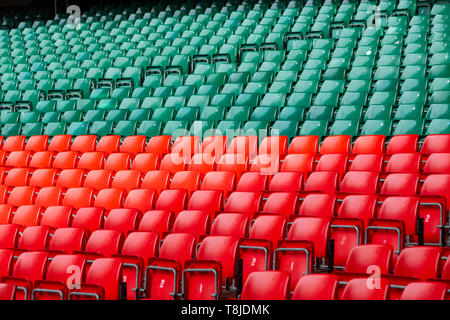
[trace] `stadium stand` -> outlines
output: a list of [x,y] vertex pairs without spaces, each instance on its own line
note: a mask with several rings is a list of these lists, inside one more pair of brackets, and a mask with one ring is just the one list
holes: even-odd
[[63,13],[51,19],[0,17],[0,299],[16,300],[149,299],[389,300],[450,299],[450,5],[449,1],[390,0],[368,1],[266,1],[239,0],[161,5],[136,2],[90,8],[76,25]]

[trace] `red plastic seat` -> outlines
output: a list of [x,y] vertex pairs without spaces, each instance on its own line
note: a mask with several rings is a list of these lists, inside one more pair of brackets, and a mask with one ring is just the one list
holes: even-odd
[[183,156],[177,153],[171,153],[166,155],[162,158],[160,166],[160,170],[164,170],[169,172],[173,174],[179,171],[185,171],[187,168],[187,164],[189,163],[190,157],[188,156]]
[[413,153],[418,151],[418,144],[419,136],[414,134],[410,134],[406,135],[398,135],[391,137],[386,150],[386,155],[391,155],[399,153]]
[[222,191],[225,196],[234,190],[235,185],[236,181],[236,176],[234,172],[226,171],[214,171],[206,174],[202,182],[201,186],[201,190],[217,190]]
[[286,218],[279,215],[263,215],[257,217],[251,227],[248,238],[244,238],[239,245],[239,256],[243,263],[243,282],[245,282],[249,274],[255,271],[269,270],[272,265],[272,254],[274,249],[276,249],[278,241],[283,239],[286,231]]
[[3,150],[7,152],[20,151],[24,150],[25,146],[26,136],[20,135],[18,136],[10,136],[5,139],[3,143],[2,150]]
[[303,183],[303,173],[299,172],[277,172],[272,178],[269,183],[268,191],[289,192],[298,192],[302,189]]
[[140,171],[132,170],[122,170],[117,172],[116,173],[113,180],[112,179],[111,187],[114,188],[120,188],[128,192],[133,189],[138,189],[141,183],[141,175]]
[[310,274],[304,276],[300,278],[295,288],[291,300],[336,300],[337,298],[338,276],[331,274]]
[[294,137],[291,142],[288,149],[288,154],[310,154],[315,155],[318,153],[319,149],[319,136],[297,136],[299,137]]
[[138,291],[141,287],[144,271],[148,264],[149,259],[154,258],[157,250],[158,238],[158,234],[151,232],[132,232],[127,237],[124,242],[120,255],[116,255],[123,261],[123,279],[127,286],[127,300],[134,300],[139,295]]
[[87,170],[98,170],[103,168],[105,161],[105,156],[103,152],[84,152],[80,157],[77,166],[77,168],[79,168]]
[[382,171],[383,165],[383,161],[384,155],[382,154],[359,154],[354,157],[349,168],[349,171],[359,171],[374,172],[378,172]]
[[19,239],[17,247],[18,251],[25,251],[23,250],[32,251],[42,251],[47,249],[50,236],[50,228],[43,226],[30,226],[23,229],[22,235]]
[[112,172],[111,170],[103,169],[99,169],[95,170],[92,170],[88,171],[84,181],[83,183],[83,187],[88,187],[96,190],[100,190],[105,188],[109,188],[111,184],[112,180]]
[[116,209],[112,209],[109,213],[104,223],[104,229],[109,230],[115,230],[121,232],[125,235],[127,235],[131,232],[137,229],[140,218],[139,210],[133,209],[125,209],[120,208]]
[[50,206],[55,206],[60,205],[63,197],[63,189],[60,187],[44,187],[46,188],[41,188],[38,195],[37,195],[34,204],[46,208]]
[[13,263],[13,258],[14,252],[11,250],[0,249],[0,277],[10,276],[11,274]]
[[418,246],[416,247],[409,247],[402,250],[396,263],[394,270],[394,275],[408,277],[412,277],[424,281],[428,279],[432,279],[437,278],[438,270],[442,252],[440,247],[422,247]]
[[342,175],[343,174],[347,171],[347,163],[348,155],[343,153],[339,154],[325,154],[321,156],[319,160],[315,169],[315,171],[335,171]]
[[200,175],[198,172],[194,171],[179,171],[175,173],[173,177],[170,185],[170,189],[178,189],[185,190],[188,192],[188,196],[189,195],[200,187]]
[[123,208],[137,209],[143,213],[149,210],[153,209],[155,198],[155,191],[151,189],[134,189],[129,192],[125,200]]
[[335,195],[329,194],[309,194],[306,195],[299,208],[298,212],[300,216],[311,216],[329,218],[334,217],[336,199]]
[[131,165],[131,169],[145,173],[150,171],[155,170],[159,167],[159,160],[160,162],[159,156],[155,153],[138,153],[134,158]]
[[57,170],[55,169],[38,169],[33,172],[29,181],[29,185],[41,188],[42,187],[48,187],[53,186],[56,184],[57,178]]
[[233,172],[237,175],[236,176],[238,180],[242,174],[243,173],[247,171],[248,169],[249,164],[248,159],[244,154],[226,154],[221,156],[217,164],[217,168],[215,169],[218,171],[228,171]]
[[245,172],[240,178],[238,182],[236,187],[236,191],[249,192],[261,192],[265,191],[267,185],[268,179],[268,175],[262,174],[259,172]]
[[370,270],[368,269],[372,266],[376,266],[379,270],[379,274],[387,274],[391,272],[392,266],[392,262],[393,250],[390,245],[378,244],[367,244],[363,245],[355,246],[351,251],[348,257],[347,261],[345,265],[345,273],[363,274],[367,274]]
[[19,226],[15,225],[7,224],[0,224],[0,249],[12,249],[16,247],[19,236]]
[[7,203],[10,205],[18,207],[24,205],[30,205],[34,203],[36,198],[36,187],[21,186],[13,188],[9,195]]
[[122,152],[131,154],[134,158],[138,153],[144,152],[146,140],[146,136],[141,135],[137,135],[135,136],[128,136],[124,138],[122,142],[119,150]]
[[174,300],[176,295],[180,292],[181,286],[181,274],[186,261],[193,258],[195,247],[195,236],[191,234],[180,234],[170,233],[165,239],[160,248],[158,258],[150,259],[148,268],[145,275],[144,288],[146,298],[157,300]]
[[[36,281],[34,288],[31,293],[32,300],[62,300],[67,299],[68,291],[68,281],[73,281],[69,284],[74,287],[81,284],[81,275],[84,271],[85,267],[85,259],[76,255],[56,255],[49,264],[46,273],[45,280]],[[80,276],[76,279],[71,278],[73,272],[79,272]]]
[[367,194],[376,194],[378,187],[378,173],[374,172],[352,171],[348,171],[345,175],[339,187],[339,191],[344,193]]
[[84,207],[88,207],[93,205],[94,199],[94,193],[93,189],[84,187],[78,188],[69,188],[66,192],[62,201],[62,205],[67,206],[71,206],[78,209]]
[[12,284],[0,283],[0,300],[16,300],[16,285]]
[[52,167],[58,169],[64,170],[65,169],[72,169],[77,167],[78,159],[78,153],[74,151],[62,151],[57,153],[53,161]]
[[259,154],[269,154],[273,156],[275,156],[279,158],[283,157],[287,152],[287,145],[288,137],[286,136],[271,136],[263,138],[263,139],[260,144],[259,149]]
[[31,169],[27,168],[12,168],[14,169],[10,169],[4,180],[4,184],[12,187],[25,186],[29,185],[29,181],[31,173]]
[[178,136],[173,143],[171,151],[172,154],[177,154],[181,156],[182,157],[189,157],[189,158],[194,154],[198,152],[199,148],[199,137],[197,136]]
[[201,146],[201,153],[207,154],[211,156],[212,159],[216,159],[218,160],[222,155],[226,153],[228,138],[227,136],[208,136],[203,139]]
[[194,234],[198,240],[199,236],[208,234],[210,229],[211,221],[208,212],[200,210],[182,210],[177,216],[173,225],[172,232],[175,233],[187,233]]
[[420,151],[422,155],[423,155],[426,160],[427,156],[433,153],[450,153],[450,135],[448,134],[432,134],[434,135],[430,135],[426,136],[424,140]]
[[97,207],[105,208],[107,212],[108,212],[115,208],[121,208],[124,204],[125,192],[121,189],[113,188],[104,189],[100,190],[95,198],[93,205]]
[[333,193],[336,191],[338,179],[338,173],[336,172],[322,171],[324,172],[312,172],[307,179],[305,184],[304,191],[308,191],[329,193]]
[[312,171],[313,167],[314,159],[314,154],[288,154],[283,161],[281,166],[280,171],[287,172],[301,172],[307,174]]
[[333,136],[329,136],[325,137],[320,147],[320,153],[321,155],[330,154],[348,154],[350,153],[351,145],[351,136],[347,135],[337,135]]
[[188,166],[188,170],[198,172],[203,176],[207,173],[211,171],[214,171],[215,167],[215,161],[214,157],[210,154],[206,153],[198,153],[194,155],[193,156],[190,161]]
[[385,171],[391,173],[419,173],[421,157],[420,153],[399,153],[391,156],[386,166]]
[[139,231],[147,231],[156,232],[160,237],[163,233],[167,233],[172,227],[174,220],[174,215],[172,212],[164,210],[150,210],[145,212],[140,221],[138,228]]
[[79,135],[81,136],[76,136],[72,142],[70,150],[73,151],[80,152],[78,153],[92,152],[96,150],[97,140],[97,136],[95,135]]
[[23,227],[39,225],[43,211],[42,208],[34,205],[25,205],[18,207],[18,208],[12,218],[11,223],[15,224],[20,225]]
[[93,262],[86,275],[86,279],[79,289],[75,289],[70,292],[68,296],[68,300],[94,300],[118,300],[119,298],[119,284],[122,280],[122,261],[118,258],[99,258]]
[[286,300],[289,296],[289,280],[290,276],[288,272],[278,271],[261,271],[250,274],[244,285],[241,296],[241,300]]
[[130,169],[131,165],[131,157],[129,153],[118,152],[116,153],[111,153],[107,158],[104,165],[104,168],[107,169],[114,171],[126,170]]
[[15,300],[30,300],[30,294],[35,282],[44,278],[47,262],[48,254],[44,252],[27,252],[21,254],[18,258],[13,270],[12,277],[6,277],[2,278],[2,283],[14,284],[16,287],[16,293]]
[[51,206],[46,209],[42,216],[40,223],[41,225],[50,227],[55,228],[60,228],[69,227],[71,223],[72,219],[72,208],[67,206]]
[[429,156],[423,168],[423,172],[426,173],[435,173],[450,174],[450,153],[436,153],[429,155]]
[[314,257],[325,257],[326,253],[327,239],[328,239],[330,223],[328,219],[313,217],[300,217],[295,220],[290,229],[287,236],[287,240],[279,242],[278,247],[274,253],[274,269],[284,271],[290,272],[291,276],[290,285],[290,290],[293,291],[300,277],[305,274],[311,273]]
[[156,210],[166,210],[174,212],[175,216],[177,216],[179,212],[186,208],[187,198],[187,191],[183,190],[163,190],[160,194],[156,202],[155,207]]
[[418,194],[419,184],[419,174],[403,173],[392,173],[387,176],[381,188],[380,193],[388,195],[399,195],[410,196]]
[[253,160],[250,166],[250,171],[256,172],[260,172],[267,175],[272,175],[279,171],[279,159],[278,155],[270,154],[258,154]]
[[445,243],[448,235],[436,226],[444,225],[447,220],[450,204],[450,175],[444,174],[430,174],[424,181],[420,191],[421,201],[420,215],[424,218],[424,241],[427,243]]
[[122,138],[118,135],[106,135],[108,136],[104,136],[99,139],[96,147],[96,151],[104,152],[107,155],[112,154],[110,153],[118,152],[120,147],[120,138]]
[[145,152],[150,153],[154,153],[160,156],[164,155],[170,152],[171,148],[171,138],[170,134],[165,136],[155,136],[151,137],[147,143],[145,150]]
[[86,243],[86,233],[84,229],[78,228],[59,228],[54,231],[53,235],[50,240],[49,245],[49,254],[64,253],[71,253],[78,252],[83,250]]
[[367,278],[356,278],[350,280],[345,287],[344,291],[343,291],[341,300],[387,300],[388,298],[389,283],[381,280],[379,288],[375,287],[373,288],[368,286],[368,282]]
[[407,285],[403,291],[400,300],[446,300],[447,292],[447,285],[443,283],[431,282],[414,282]]
[[247,232],[248,218],[245,214],[236,213],[236,214],[231,213],[227,214],[221,214],[217,216],[212,225],[210,235],[213,236],[233,236],[241,238],[244,238]]
[[254,215],[260,210],[261,202],[262,197],[260,193],[254,192],[240,192],[236,191],[236,192],[231,193],[229,197],[224,205],[224,211],[227,212],[241,213],[246,215],[250,220],[253,220]]
[[56,186],[63,188],[74,188],[83,186],[83,185],[85,178],[85,171],[82,169],[66,169],[61,171],[58,177],[56,182]]
[[34,153],[30,161],[29,166],[31,168],[51,168],[53,164],[53,160],[54,153],[50,151],[41,151]]
[[262,214],[277,214],[285,216],[287,218],[294,215],[297,211],[298,203],[298,197],[296,193],[280,192],[275,192],[270,194],[265,202],[261,211]]
[[74,217],[73,216],[72,227],[75,228],[80,228],[88,231],[92,233],[96,230],[103,228],[104,218],[104,208],[87,207],[78,209]]
[[80,255],[84,255],[87,257],[95,257],[93,258],[102,257],[110,257],[114,254],[117,254],[120,250],[123,244],[124,239],[122,233],[118,231],[114,230],[95,230],[91,235],[87,241],[84,253],[79,253]]
[[8,156],[5,163],[5,166],[19,168],[28,167],[31,159],[31,156],[32,152],[30,151],[12,151]]
[[212,220],[216,214],[222,207],[223,196],[221,192],[216,190],[198,190],[193,192],[190,198],[187,206],[187,210],[202,210],[208,212]]
[[381,135],[367,135],[363,136],[358,136],[354,143],[352,150],[352,155],[363,154],[376,154],[385,153],[385,136]]
[[[182,295],[186,300],[206,300],[217,299],[220,294],[219,288],[227,282],[227,278],[232,280],[235,276],[235,268],[238,244],[239,240],[233,237],[213,236],[208,236],[202,241],[197,254],[196,260],[187,261],[185,264],[186,269],[184,270],[182,279],[184,285]],[[210,272],[214,269],[215,273]],[[194,269],[197,271],[189,271]]]
[[227,154],[240,154],[247,158],[251,161],[258,153],[258,136],[237,136],[232,139],[227,149]]
[[51,138],[51,139],[48,145],[48,151],[60,152],[69,151],[70,149],[72,136],[70,135],[56,135]]
[[141,187],[144,188],[149,189],[153,189],[159,194],[160,192],[169,188],[170,174],[168,171],[160,170],[154,170],[146,173],[142,181]]

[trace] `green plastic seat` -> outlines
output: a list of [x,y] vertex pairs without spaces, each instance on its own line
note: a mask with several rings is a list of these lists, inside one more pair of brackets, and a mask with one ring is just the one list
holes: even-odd
[[162,135],[171,135],[173,140],[174,139],[178,138],[176,137],[187,135],[188,131],[188,124],[187,122],[179,121],[175,121],[171,120],[166,123],[162,132]]
[[306,120],[322,120],[331,121],[332,119],[334,108],[331,106],[312,106],[308,111],[306,115]]
[[41,114],[40,112],[34,111],[24,111],[20,112],[19,122],[23,124],[28,123],[36,123],[40,122]]
[[365,106],[367,101],[367,94],[362,92],[355,92],[347,91],[342,97],[340,103],[340,105],[346,105],[361,106]]
[[42,123],[26,123],[22,125],[21,130],[21,135],[23,135],[29,137],[37,135],[41,135],[43,131],[44,124]]
[[215,135],[222,136],[220,135],[225,135],[230,138],[236,136],[240,135],[241,131],[241,122],[239,121],[227,120],[223,120],[218,123],[218,124],[215,130]]
[[141,108],[145,108],[154,109],[159,108],[163,106],[163,101],[164,101],[162,97],[147,97],[142,101]]
[[298,123],[297,121],[287,120],[278,120],[276,121],[275,121],[270,131],[270,135],[273,136],[286,136],[289,138],[295,137],[297,135],[298,127]]
[[358,134],[359,124],[359,120],[336,120],[332,125],[330,128],[330,135],[346,135],[355,136]]
[[151,109],[133,109],[129,114],[127,120],[137,121],[141,122],[139,121],[149,120],[150,118],[151,113]]
[[325,136],[327,131],[328,122],[324,120],[307,120],[300,125],[300,128],[299,135],[310,135]]
[[152,115],[151,120],[158,121],[166,122],[172,120],[174,117],[175,113],[175,109],[170,107],[161,107],[163,108],[158,108],[154,110]]
[[250,118],[250,112],[251,108],[250,107],[242,106],[234,106],[229,109],[228,110],[224,119],[226,120],[239,121],[237,122],[248,121]]
[[199,120],[206,121],[211,121],[215,124],[216,124],[220,121],[225,118],[225,113],[226,109],[222,107],[215,106],[211,106],[209,107],[205,107],[201,112],[199,118]]
[[136,121],[122,120],[118,122],[117,123],[113,130],[113,134],[115,135],[119,135],[123,137],[135,135],[137,126],[137,122]]
[[35,110],[42,113],[50,112],[55,111],[56,105],[56,101],[52,100],[40,100],[37,104]]
[[89,110],[85,113],[84,117],[84,121],[90,122],[91,123],[97,121],[102,121],[105,119],[106,111],[104,110]]
[[109,111],[108,111],[105,118],[106,121],[119,122],[117,121],[125,120],[127,117],[127,110],[114,109]]
[[441,119],[450,119],[450,105],[448,104],[435,104],[431,105],[426,114],[425,120]]
[[56,122],[60,121],[61,115],[61,113],[59,112],[46,112],[48,113],[44,113],[42,119],[40,120],[44,123]]
[[256,136],[267,136],[268,124],[267,122],[263,121],[247,121],[244,125],[242,129],[242,133],[243,135]]
[[339,93],[333,92],[319,92],[316,96],[313,103],[314,106],[337,106],[338,102]]
[[195,120],[190,127],[189,132],[188,134],[192,136],[197,136],[202,137],[211,136],[213,132],[213,122],[209,121]]
[[43,134],[46,135],[50,136],[61,135],[65,134],[67,125],[66,123],[58,122],[51,122],[46,124],[44,130]]
[[347,106],[342,106],[337,109],[335,117],[335,120],[359,120],[361,119],[363,107],[362,106],[346,105]]
[[197,107],[183,107],[179,109],[178,110],[175,116],[174,120],[182,121],[186,121],[190,123],[198,119],[199,115],[199,108]]
[[448,104],[450,100],[450,91],[435,91],[431,96],[430,100],[430,104]]
[[381,91],[379,92],[375,92],[370,99],[369,104],[370,105],[376,105],[393,106],[395,102],[395,99],[396,93],[392,91]]
[[82,111],[77,110],[73,110],[71,111],[67,111],[62,113],[61,117],[61,121],[64,122],[69,123],[82,121],[83,114]]
[[251,117],[252,122],[253,121],[259,121],[272,122],[276,120],[277,112],[277,108],[275,107],[258,107],[253,110]]
[[8,110],[5,110],[0,112],[0,124],[7,124],[18,123],[19,121],[19,115],[21,115],[17,112],[13,112]]
[[111,135],[113,130],[113,127],[114,123],[109,121],[97,121],[93,122],[89,130],[89,134],[96,135],[100,137],[107,135]]
[[407,119],[405,120],[400,120],[396,125],[393,131],[393,135],[412,134],[422,135],[422,134],[424,127],[424,121],[423,119],[419,119],[413,120]]
[[67,129],[67,134],[75,136],[82,135],[87,135],[89,132],[89,122],[83,121],[79,122],[72,122]]
[[361,131],[361,135],[383,135],[387,136],[390,135],[390,134],[392,123],[390,119],[388,120],[368,120],[364,123],[362,128]]
[[370,105],[367,109],[365,114],[364,116],[364,120],[382,120],[391,119],[392,115],[392,106],[382,105]]
[[137,136],[138,135],[143,135],[149,137],[157,136],[161,134],[162,126],[162,122],[158,121],[147,120],[143,120],[139,125],[136,131]]
[[285,107],[281,109],[281,110],[278,117],[278,120],[294,121],[298,122],[302,121],[304,118],[305,109],[304,108],[292,107]]
[[450,120],[448,119],[433,119],[429,124],[425,134],[427,135],[434,134],[449,134],[450,132]]
[[399,106],[395,112],[394,119],[399,120],[416,119],[420,119],[422,118],[423,110],[423,105],[415,105],[401,104],[403,105],[399,105]]

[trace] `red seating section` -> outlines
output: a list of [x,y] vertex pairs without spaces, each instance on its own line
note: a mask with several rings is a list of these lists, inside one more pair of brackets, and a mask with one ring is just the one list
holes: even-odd
[[[450,156],[448,144],[434,144],[439,135],[428,135],[421,144],[415,136],[394,136],[388,142],[384,136],[359,136],[353,142],[349,136],[328,136],[321,141],[317,136],[298,136],[289,141],[286,137],[268,137],[259,142],[257,137],[236,137],[230,141],[225,137],[179,137],[172,144],[168,136],[151,137],[133,136],[120,140],[119,136],[81,136],[74,138],[65,136],[10,137],[3,140],[0,177],[0,297],[19,299],[119,299],[119,283],[126,282],[127,299],[222,299],[224,292],[235,290],[242,279],[241,299],[409,299],[426,298],[445,299],[450,280],[448,241],[448,214],[450,207]],[[71,288],[65,284],[71,274],[63,271],[72,266],[77,281]],[[333,273],[320,274],[332,265]],[[377,290],[368,290],[369,279]]]

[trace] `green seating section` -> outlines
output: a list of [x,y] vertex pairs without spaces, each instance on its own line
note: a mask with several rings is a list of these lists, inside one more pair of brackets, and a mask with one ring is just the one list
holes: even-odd
[[[94,8],[85,13],[77,27],[67,22],[67,15],[60,15],[48,20],[39,15],[25,19],[14,26],[0,30],[0,134],[4,136],[17,135],[97,134],[101,136],[111,134],[126,136],[138,134],[153,135],[166,134],[175,136],[189,134],[201,135],[248,134],[297,135],[382,134],[386,135],[450,133],[450,4],[446,2],[435,3],[411,0],[378,1],[377,7],[381,13],[373,17],[375,5],[371,2],[345,1],[242,1],[218,3],[205,1],[194,4],[162,5],[140,3]],[[11,23],[3,18],[3,26]]]

